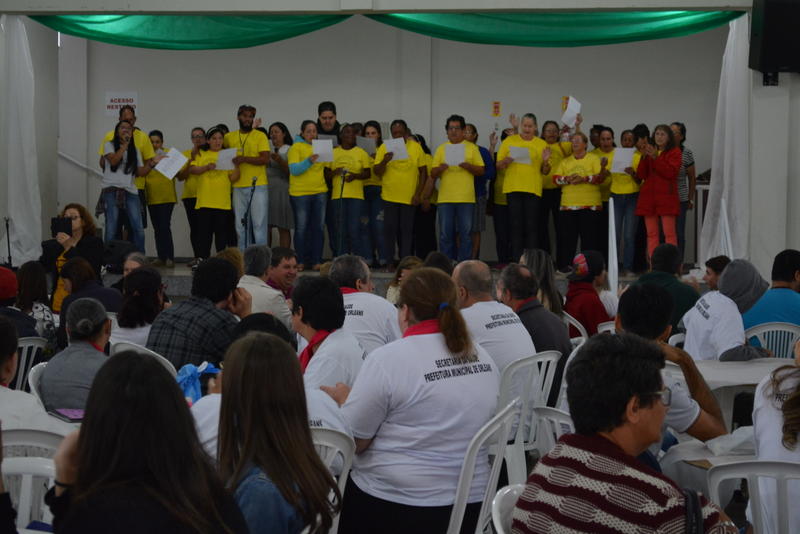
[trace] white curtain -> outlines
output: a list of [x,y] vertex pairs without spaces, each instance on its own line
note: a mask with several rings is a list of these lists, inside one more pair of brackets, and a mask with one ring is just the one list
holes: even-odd
[[747,256],[749,235],[750,131],[749,115],[750,107],[751,75],[748,66],[749,42],[749,13],[730,22],[728,39],[723,58],[718,97],[712,157],[712,169],[710,191],[700,239],[700,255],[701,265],[709,258],[723,253],[732,258],[742,258]]
[[[21,16],[1,15],[0,20],[0,97],[0,144],[3,148],[0,160],[0,181],[6,185],[6,210],[0,210],[6,213],[10,220],[11,253],[14,266],[19,266],[25,261],[38,259],[41,254],[41,204],[38,177],[36,137],[34,114],[34,73],[27,33]],[[0,245],[0,256],[3,262],[7,261],[9,235],[4,235]],[[5,234],[4,221],[0,221],[3,226],[1,233]]]

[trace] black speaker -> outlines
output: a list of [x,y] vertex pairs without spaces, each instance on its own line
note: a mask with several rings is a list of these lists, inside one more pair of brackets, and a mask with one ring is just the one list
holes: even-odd
[[797,26],[800,21],[800,0],[753,0],[751,18],[749,68],[766,73],[779,72],[800,72],[800,46],[797,42]]

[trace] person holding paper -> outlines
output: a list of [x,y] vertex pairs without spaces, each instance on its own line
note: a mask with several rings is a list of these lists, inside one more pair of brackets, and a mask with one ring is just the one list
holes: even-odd
[[[572,154],[572,144],[568,141],[560,141],[561,130],[555,121],[547,120],[542,127],[542,138],[550,149],[549,172],[542,175],[543,190],[538,222],[539,236],[539,248],[546,251],[554,258],[557,253],[557,243],[553,243],[551,248],[549,229],[551,216],[552,215],[554,234],[557,242],[558,233],[558,225],[561,195],[561,189],[553,182],[552,175],[554,170],[562,160]],[[576,130],[580,130],[581,116],[579,115],[576,120]]]
[[[174,267],[174,247],[171,229],[171,217],[177,198],[174,181],[153,168],[145,177],[145,190],[149,214],[152,221],[158,259],[154,262],[154,266]],[[163,148],[163,133],[159,130],[152,130],[149,135],[156,155],[165,155]]]
[[602,210],[601,194],[599,185],[603,180],[600,175],[601,167],[600,159],[594,154],[587,152],[588,138],[583,132],[576,132],[571,137],[572,155],[563,159],[553,173],[553,182],[562,187],[561,205],[559,216],[559,228],[560,234],[558,240],[559,249],[557,263],[562,274],[572,272],[572,260],[575,254],[579,236],[582,250],[598,250],[596,234]]
[[513,258],[519,258],[524,249],[539,247],[538,228],[540,205],[543,187],[542,175],[550,171],[545,164],[552,154],[545,141],[536,137],[537,119],[531,112],[522,116],[520,123],[520,133],[511,135],[502,143],[497,155],[497,169],[505,171],[503,186],[503,193],[507,195],[511,233],[511,252]]
[[231,184],[240,179],[240,170],[238,165],[231,171],[216,169],[216,162],[224,143],[224,135],[220,129],[213,127],[207,133],[207,138],[209,150],[199,152],[198,156],[193,160],[189,168],[189,173],[197,177],[197,195],[196,206],[198,229],[198,246],[199,257],[205,259],[210,257],[212,238],[215,240],[217,253],[227,247],[228,237],[229,215],[231,211]]
[[363,182],[370,176],[371,161],[367,153],[355,144],[355,131],[351,125],[346,124],[340,128],[339,145],[333,151],[333,161],[331,167],[325,169],[326,177],[332,181],[330,208],[333,222],[334,233],[330,235],[331,247],[335,258],[343,254],[360,254],[362,249],[359,233],[359,226],[364,200]]
[[[603,126],[600,131],[599,138],[599,146],[594,152],[601,160],[601,175],[605,183],[610,183],[610,193],[614,200],[614,213],[616,233],[617,250],[622,252],[622,270],[619,275],[625,276],[630,275],[633,270],[636,232],[639,222],[635,212],[638,197],[639,185],[634,178],[636,168],[638,167],[640,156],[631,148],[614,148],[614,131],[609,127]],[[623,167],[623,172],[615,171],[615,157],[618,152],[620,157],[626,157],[629,163]]]
[[295,233],[294,240],[299,262],[298,270],[302,271],[307,265],[316,271],[320,268],[324,238],[324,226],[328,188],[323,170],[331,164],[317,161],[320,155],[313,153],[312,142],[317,136],[317,126],[313,120],[304,120],[301,125],[301,134],[297,136],[287,154],[290,174],[289,193],[295,221]]
[[272,150],[267,168],[269,197],[269,206],[268,215],[269,229],[277,228],[279,236],[279,246],[286,248],[291,248],[291,231],[294,227],[293,214],[289,198],[289,182],[288,153],[293,141],[286,125],[281,122],[274,122],[268,129]]
[[390,125],[391,136],[401,148],[405,148],[406,154],[395,154],[392,149],[387,149],[387,140],[376,151],[373,168],[374,173],[382,179],[381,197],[384,202],[384,252],[387,262],[395,266],[395,244],[401,259],[412,254],[414,207],[420,203],[423,189],[428,181],[428,173],[425,160],[425,155],[419,143],[412,139],[406,121],[397,118]]
[[197,195],[197,176],[189,173],[190,165],[199,155],[201,150],[205,150],[206,137],[204,128],[196,127],[191,130],[190,136],[192,144],[192,148],[181,153],[187,158],[187,162],[175,178],[180,181],[184,182],[181,199],[185,209],[190,231],[190,238],[193,254],[193,259],[188,264],[191,268],[198,263],[200,259],[199,250],[200,250],[198,238],[199,232],[196,207]]
[[647,243],[648,257],[652,257],[652,253],[660,241],[659,219],[667,243],[678,246],[675,223],[680,211],[677,180],[682,160],[681,150],[676,144],[672,130],[666,124],[659,124],[654,131],[655,146],[647,143],[636,174],[643,182],[641,187],[635,214],[644,217],[647,230]]
[[[471,259],[471,244],[470,237],[475,199],[474,177],[483,175],[485,169],[483,160],[476,145],[464,140],[465,119],[459,115],[451,115],[446,122],[447,142],[439,146],[434,154],[431,175],[433,180],[441,179],[438,196],[438,207],[440,234],[439,239],[439,250],[451,259],[459,261]],[[456,251],[456,235],[459,236],[458,247]]]
[[[375,173],[374,166],[376,153],[367,153],[370,157],[370,176],[364,183],[364,202],[361,220],[362,244],[364,249],[362,255],[366,258],[367,262],[380,268],[386,268],[387,260],[383,243],[383,232],[384,208],[381,196],[382,182],[381,177]],[[374,120],[368,120],[364,126],[364,136],[375,141],[376,150],[383,143],[380,123]]]
[[[239,130],[227,133],[224,138],[224,148],[236,148],[237,154],[233,164],[239,167],[240,177],[233,185],[233,203],[238,247],[243,251],[249,244],[267,244],[268,196],[266,166],[269,160],[269,141],[264,133],[253,128],[256,107],[244,104],[238,108],[237,117],[240,126]],[[242,224],[242,220],[249,209],[247,228]]]

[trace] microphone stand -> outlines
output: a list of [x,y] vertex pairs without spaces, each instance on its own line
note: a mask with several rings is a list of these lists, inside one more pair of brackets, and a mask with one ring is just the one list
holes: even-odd
[[11,240],[10,231],[10,217],[4,217],[6,233],[7,242],[8,262],[8,268],[12,268],[12,256],[10,240]]
[[[253,176],[250,191],[250,196],[248,202],[247,208],[241,220],[245,233],[245,239],[244,248],[247,248],[249,239],[251,235],[250,214],[251,209],[251,205],[253,200],[255,188],[256,187],[257,177]],[[253,243],[255,240],[253,234]],[[253,232],[254,235],[254,229]]]

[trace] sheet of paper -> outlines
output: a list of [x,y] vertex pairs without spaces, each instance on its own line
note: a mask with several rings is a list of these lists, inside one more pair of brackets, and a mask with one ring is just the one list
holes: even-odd
[[612,173],[624,173],[626,168],[632,167],[632,162],[635,150],[635,148],[616,148],[614,151],[614,157],[610,171]]
[[178,172],[182,169],[184,165],[188,160],[179,150],[173,147],[166,153],[167,157],[163,159],[156,165],[155,169],[169,179],[173,179]]
[[567,107],[563,114],[561,118],[561,122],[572,128],[574,128],[577,117],[581,110],[581,104],[574,97],[570,95],[568,101]]
[[216,164],[216,170],[234,170],[233,158],[237,156],[237,148],[230,148],[228,149],[223,149],[218,152],[218,158]]
[[356,141],[357,146],[363,149],[369,156],[374,156],[376,149],[376,140],[372,138],[357,136]]
[[339,145],[338,141],[338,137],[336,135],[326,134],[318,134],[317,138],[320,140],[329,140],[333,143],[333,147],[337,147]]
[[319,155],[317,162],[333,162],[333,142],[329,139],[314,139],[312,143],[313,154]]
[[393,138],[385,141],[386,152],[393,152],[393,160],[404,160],[410,158],[406,146],[404,138]]
[[509,146],[509,155],[513,158],[515,163],[531,164],[530,149],[526,147],[520,147],[511,145],[513,146]]
[[465,151],[463,142],[458,144],[445,144],[445,162],[450,166],[457,166],[465,160]]

